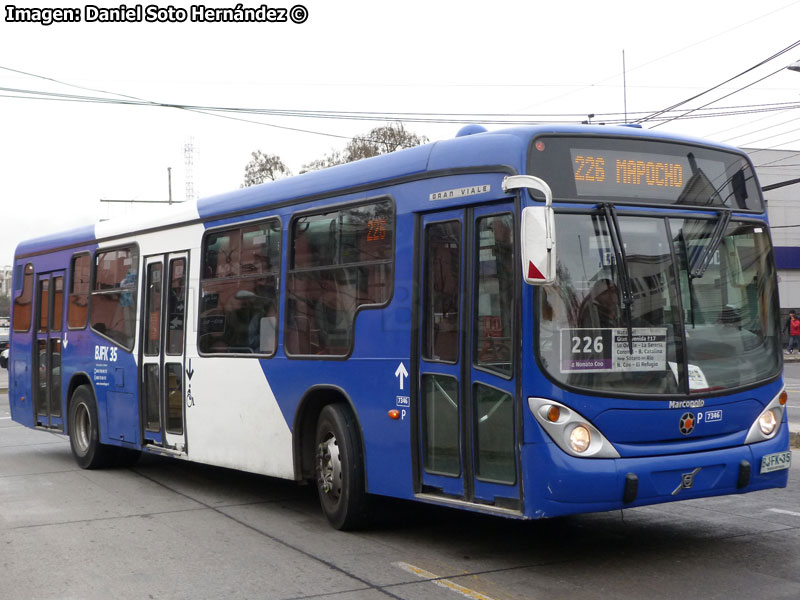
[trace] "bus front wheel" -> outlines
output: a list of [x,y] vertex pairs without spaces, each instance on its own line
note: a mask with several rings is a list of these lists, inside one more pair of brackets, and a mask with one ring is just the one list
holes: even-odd
[[321,412],[317,423],[316,436],[315,476],[319,498],[324,514],[333,527],[340,530],[354,529],[364,525],[367,520],[367,500],[362,452],[359,440],[357,423],[349,409],[340,404],[329,404]]
[[71,399],[68,415],[69,438],[73,455],[78,465],[84,469],[95,469],[107,466],[113,461],[113,448],[100,443],[96,401],[89,385],[80,385],[74,392]]

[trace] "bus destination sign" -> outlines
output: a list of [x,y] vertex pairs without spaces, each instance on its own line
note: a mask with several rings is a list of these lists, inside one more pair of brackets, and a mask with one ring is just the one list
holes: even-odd
[[692,171],[688,158],[672,155],[634,153],[601,149],[589,149],[571,148],[574,181],[578,195],[613,196],[629,196],[633,193],[638,196],[657,196],[673,197],[683,188]]

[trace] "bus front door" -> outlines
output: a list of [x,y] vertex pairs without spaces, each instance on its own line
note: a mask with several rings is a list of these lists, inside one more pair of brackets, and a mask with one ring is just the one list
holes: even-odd
[[38,274],[36,280],[36,298],[34,318],[35,339],[33,363],[33,386],[36,426],[41,427],[63,430],[61,370],[64,294],[64,270]]
[[145,297],[142,303],[141,386],[141,413],[143,417],[144,445],[157,446],[181,453],[186,453],[185,420],[185,332],[187,296],[188,251],[145,257]]
[[520,277],[517,269],[514,209],[511,204],[495,204],[427,214],[421,218],[417,239],[419,286],[418,357],[415,378],[416,433],[419,440],[416,454],[417,492],[518,511],[520,496],[517,413],[518,339]]

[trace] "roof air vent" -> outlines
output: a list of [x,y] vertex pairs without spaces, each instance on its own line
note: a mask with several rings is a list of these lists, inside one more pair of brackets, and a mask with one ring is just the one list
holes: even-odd
[[486,132],[487,130],[486,128],[480,125],[476,124],[470,124],[461,128],[456,135],[456,137],[460,137]]

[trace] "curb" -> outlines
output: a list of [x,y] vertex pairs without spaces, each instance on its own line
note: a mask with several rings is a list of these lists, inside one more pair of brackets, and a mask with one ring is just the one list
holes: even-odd
[[790,432],[790,447],[795,448],[800,448],[800,432]]

